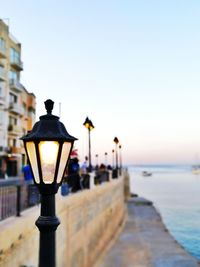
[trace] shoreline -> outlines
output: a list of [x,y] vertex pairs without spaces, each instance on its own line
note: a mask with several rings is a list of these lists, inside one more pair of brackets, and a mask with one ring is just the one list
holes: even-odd
[[160,214],[154,206],[152,202],[140,197],[134,196],[129,199],[127,203],[127,211],[128,209],[127,219],[121,232],[116,239],[115,242],[98,265],[100,267],[128,267],[132,266],[137,267],[196,267],[200,266],[199,262],[195,257],[185,250],[183,246],[177,242],[166,227]]

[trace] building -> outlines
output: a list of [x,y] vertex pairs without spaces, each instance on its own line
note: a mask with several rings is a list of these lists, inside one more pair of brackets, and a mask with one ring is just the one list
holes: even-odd
[[2,20],[0,20],[0,178],[16,176],[20,174],[23,165],[25,161],[25,154],[23,148],[22,143],[19,139],[22,135],[32,128],[32,126],[35,120],[35,95],[28,92],[20,82],[20,74],[23,69],[23,63],[21,60],[21,44],[10,34],[8,25]]

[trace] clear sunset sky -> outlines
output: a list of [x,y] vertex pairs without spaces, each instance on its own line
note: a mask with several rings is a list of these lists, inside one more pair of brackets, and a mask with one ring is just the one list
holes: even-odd
[[28,90],[34,92],[37,98],[37,117],[45,113],[43,103],[48,97],[55,101],[55,114],[58,114],[59,101],[61,104],[61,118],[70,134],[76,136],[79,140],[76,145],[79,151],[81,161],[87,153],[87,132],[83,125],[86,115],[91,119],[95,127],[91,134],[92,142],[92,155],[100,154],[100,162],[104,162],[103,153],[107,152],[111,164],[111,152],[114,147],[113,138],[118,137],[123,149],[123,162],[128,164],[157,163],[193,163],[197,154],[200,158],[200,32],[200,1],[170,0],[163,1],[135,0],[106,0],[92,1],[76,0],[72,1],[62,0],[42,0],[38,1],[28,0],[0,0],[0,18],[4,19],[9,18],[10,31],[22,44],[22,60],[24,64],[24,70],[22,74],[22,82]]

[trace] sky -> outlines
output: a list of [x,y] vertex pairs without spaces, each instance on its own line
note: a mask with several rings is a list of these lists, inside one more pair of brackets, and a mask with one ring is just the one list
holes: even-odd
[[112,163],[112,150],[114,146],[113,140],[116,135],[122,146],[122,160],[124,164],[188,163],[192,164],[200,158],[200,50],[200,16],[200,2],[196,0],[166,0],[139,0],[104,0],[94,1],[76,0],[72,1],[64,0],[44,0],[40,1],[26,0],[0,0],[0,17],[10,24],[10,32],[22,43],[22,60],[25,66],[20,79],[25,87],[36,95],[37,101],[37,118],[45,112],[43,102],[50,97],[55,103],[54,114],[59,115],[59,103],[61,103],[61,120],[65,125],[69,133],[80,139],[76,142],[81,162],[88,153],[88,134],[83,125],[86,115],[91,119],[95,127],[91,134],[93,164],[96,164],[95,154],[99,154],[99,163],[105,163],[104,153],[108,152],[108,162]]

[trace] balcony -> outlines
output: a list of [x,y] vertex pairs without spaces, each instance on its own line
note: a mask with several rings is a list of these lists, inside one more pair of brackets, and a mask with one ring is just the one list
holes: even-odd
[[14,154],[20,154],[22,152],[22,148],[20,147],[16,147],[12,146],[14,147],[10,147],[11,153]]
[[6,58],[6,48],[2,46],[0,46],[0,58]]
[[15,91],[18,92],[20,92],[20,94],[23,90],[23,88],[19,81],[18,81],[14,79],[10,79],[9,84],[10,84],[10,88]]
[[24,112],[23,108],[17,103],[10,103],[9,107],[9,111],[18,115],[23,116]]
[[20,126],[11,124],[8,126],[8,132],[13,134],[17,134],[17,135],[22,133],[22,128]]
[[17,58],[15,58],[11,59],[11,63],[10,61],[11,66],[17,70],[18,71],[24,70],[23,69],[23,62]]
[[0,95],[0,105],[4,105],[5,103],[5,96]]
[[5,69],[4,68],[0,68],[0,81],[6,81],[7,75],[5,74],[7,74]]

